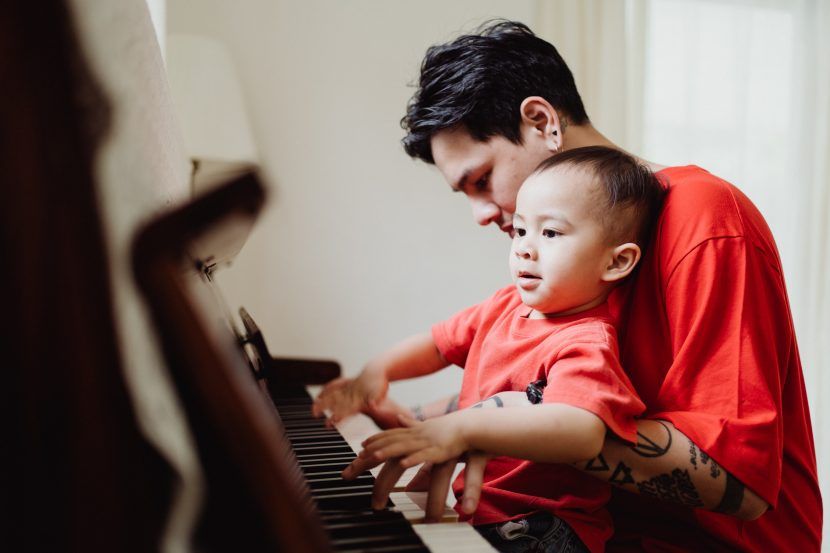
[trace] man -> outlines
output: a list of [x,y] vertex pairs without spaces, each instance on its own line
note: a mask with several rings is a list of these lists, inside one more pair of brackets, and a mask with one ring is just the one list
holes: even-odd
[[[619,329],[622,364],[648,409],[638,425],[638,446],[630,447],[609,436],[599,456],[578,468],[625,491],[616,493],[611,505],[616,529],[609,550],[712,550],[819,551],[821,539],[822,512],[809,412],[780,260],[770,232],[759,212],[738,189],[697,167],[665,167],[643,160],[668,186],[664,208],[637,275],[609,298]],[[478,32],[429,49],[423,62],[419,85],[401,125],[409,132],[402,142],[409,155],[435,164],[453,190],[466,195],[479,225],[494,224],[510,235],[518,187],[540,162],[559,151],[593,144],[618,148],[590,124],[568,67],[555,49],[520,23],[496,22]],[[473,454],[467,468],[465,506],[475,504],[485,461]],[[378,481],[376,494],[385,496],[400,470],[390,461]],[[433,469],[432,497],[446,492],[448,467]]]

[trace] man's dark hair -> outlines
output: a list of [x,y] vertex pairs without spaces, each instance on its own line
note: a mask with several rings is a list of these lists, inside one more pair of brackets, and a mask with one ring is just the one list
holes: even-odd
[[586,171],[598,181],[598,192],[600,196],[595,204],[598,215],[606,231],[607,239],[621,242],[634,240],[643,250],[647,245],[660,210],[665,192],[665,187],[648,167],[621,150],[602,146],[590,146],[568,150],[545,159],[535,170],[533,174],[540,174],[557,167],[565,166]]
[[553,46],[535,35],[525,24],[511,21],[499,20],[485,23],[471,34],[461,36],[450,42],[429,47],[422,63],[418,88],[408,104],[407,113],[400,124],[408,133],[402,141],[405,151],[412,157],[434,164],[430,141],[433,134],[462,124],[474,139],[484,141],[493,136],[500,135],[517,144],[521,143],[519,109],[522,101],[529,96],[542,96],[573,124],[584,124],[588,119],[572,75],[565,62]]

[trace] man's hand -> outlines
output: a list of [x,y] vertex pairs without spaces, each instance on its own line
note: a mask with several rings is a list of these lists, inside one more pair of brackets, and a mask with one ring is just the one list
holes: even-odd
[[385,398],[390,383],[382,370],[366,367],[356,379],[339,378],[329,382],[315,400],[312,407],[312,414],[316,417],[324,416],[324,410],[329,410],[332,414],[326,423],[332,425],[347,417],[362,411],[368,411],[380,404]]

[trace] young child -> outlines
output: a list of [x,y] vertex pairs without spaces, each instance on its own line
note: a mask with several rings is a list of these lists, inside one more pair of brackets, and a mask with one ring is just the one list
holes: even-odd
[[[522,186],[517,198],[510,266],[514,285],[434,326],[430,334],[412,337],[371,361],[356,379],[342,379],[327,386],[315,401],[314,411],[318,416],[327,408],[337,420],[384,398],[390,381],[428,374],[452,364],[465,368],[458,411],[411,426],[379,433],[364,442],[364,450],[343,475],[349,477],[389,459],[398,459],[403,468],[424,462],[443,463],[474,449],[498,456],[487,464],[478,510],[471,514],[463,505],[455,507],[498,549],[513,550],[522,543],[542,545],[544,551],[602,551],[613,529],[604,507],[610,495],[609,485],[567,465],[597,457],[608,431],[631,444],[636,442],[635,418],[645,410],[619,363],[616,334],[605,303],[610,290],[636,268],[664,189],[650,171],[624,152],[602,146],[567,150],[544,161]],[[533,408],[467,409],[501,392],[527,391]],[[463,472],[454,485],[457,496],[463,488]],[[626,478],[624,465],[617,477]]]

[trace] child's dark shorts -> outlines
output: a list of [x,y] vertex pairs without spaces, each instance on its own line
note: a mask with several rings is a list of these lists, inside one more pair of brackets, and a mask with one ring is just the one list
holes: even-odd
[[548,512],[538,512],[523,518],[501,523],[476,526],[475,529],[497,550],[504,553],[536,552],[553,553],[589,553],[586,547],[569,525],[559,518]]

